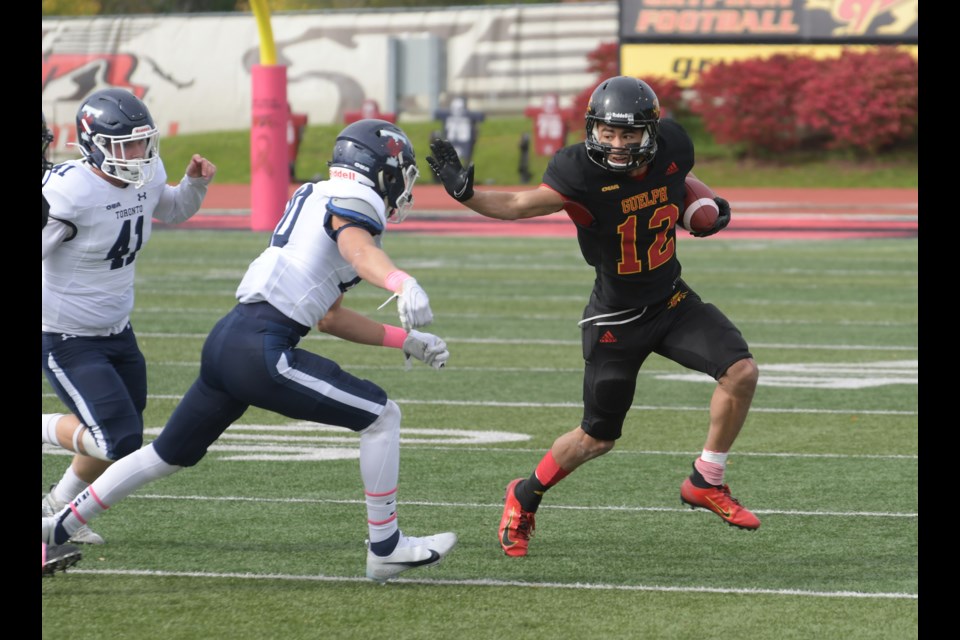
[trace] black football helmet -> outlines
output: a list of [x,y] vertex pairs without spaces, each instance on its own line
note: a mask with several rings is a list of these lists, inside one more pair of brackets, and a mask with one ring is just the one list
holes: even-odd
[[[628,172],[645,166],[653,160],[657,150],[657,136],[659,127],[660,109],[658,98],[650,86],[643,81],[629,76],[617,76],[601,82],[591,95],[585,119],[587,154],[592,161],[605,169],[616,172]],[[642,130],[642,141],[637,144],[619,148],[600,142],[596,129],[600,123],[616,127],[637,129]],[[610,156],[629,156],[628,163],[611,162]]]
[[106,89],[94,93],[87,97],[79,108],[76,119],[78,144],[85,159],[105,173],[122,181],[141,187],[154,177],[160,160],[159,151],[159,133],[145,104],[130,92],[122,89]]
[[46,123],[45,115],[42,111],[42,123],[41,127],[42,143],[42,176],[53,166],[48,157],[48,149],[54,138],[52,133]]
[[338,177],[353,179],[373,188],[384,200],[388,207],[387,219],[393,222],[402,222],[413,202],[412,191],[415,182],[419,176],[413,146],[406,134],[396,125],[381,119],[362,119],[344,128],[337,137],[331,159],[328,163],[331,178]]

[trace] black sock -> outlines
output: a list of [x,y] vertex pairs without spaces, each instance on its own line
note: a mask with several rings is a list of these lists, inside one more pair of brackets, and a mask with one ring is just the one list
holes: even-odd
[[527,479],[518,483],[515,489],[515,495],[521,506],[524,511],[536,512],[542,499],[543,493],[548,489],[539,480],[534,473]]
[[714,485],[706,481],[702,475],[696,468],[694,462],[693,466],[693,470],[690,475],[690,479],[693,485],[699,488],[715,488],[720,485]]

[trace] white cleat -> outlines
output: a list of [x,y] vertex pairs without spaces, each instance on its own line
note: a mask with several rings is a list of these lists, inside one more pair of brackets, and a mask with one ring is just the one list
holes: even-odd
[[435,566],[453,549],[457,542],[456,533],[447,532],[420,538],[403,536],[392,553],[387,556],[378,556],[368,549],[366,576],[372,580],[383,583],[405,571],[416,568]]
[[[101,545],[106,542],[99,534],[95,532],[86,525],[82,525],[70,538],[69,541],[76,544],[82,544]],[[42,498],[42,517],[47,518],[55,515],[66,506],[66,503],[59,503],[50,493]],[[53,534],[51,530],[50,538]]]

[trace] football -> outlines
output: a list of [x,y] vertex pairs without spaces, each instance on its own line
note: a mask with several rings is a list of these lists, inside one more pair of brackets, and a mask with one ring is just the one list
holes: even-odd
[[713,199],[716,195],[711,188],[692,175],[688,175],[685,180],[686,192],[684,203],[684,209],[681,213],[680,222],[682,227],[693,233],[705,232],[713,227],[719,215],[719,207]]

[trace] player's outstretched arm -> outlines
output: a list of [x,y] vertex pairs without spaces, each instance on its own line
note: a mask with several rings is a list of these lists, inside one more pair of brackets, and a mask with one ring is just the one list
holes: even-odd
[[208,184],[214,177],[218,168],[212,162],[199,154],[193,154],[184,174],[190,178],[203,178]]
[[515,220],[548,215],[562,209],[564,204],[562,197],[551,189],[543,187],[515,192],[495,191],[487,190],[475,191],[473,187],[474,179],[474,165],[464,168],[453,146],[449,141],[441,139],[431,142],[432,156],[427,156],[427,162],[435,174],[440,179],[449,195],[474,211],[490,218],[505,220]]
[[[404,330],[409,330],[426,326],[433,322],[433,317],[429,297],[414,277],[396,267],[390,258],[380,247],[376,246],[372,236],[364,229],[356,227],[347,227],[342,230],[338,237],[338,247],[343,258],[348,261],[360,277],[369,283],[392,292],[397,299],[398,315]],[[335,218],[333,224],[335,229],[340,227],[345,221]]]
[[216,166],[211,162],[199,154],[194,154],[187,166],[183,178],[176,187],[168,186],[164,189],[153,215],[157,219],[167,223],[180,223],[190,218],[198,212],[207,192],[208,185],[216,173]]
[[406,330],[395,326],[382,324],[358,312],[342,306],[342,295],[331,307],[317,325],[318,330],[323,332],[355,343],[401,349],[408,360],[412,357],[434,368],[439,369],[444,367],[450,355],[445,341],[433,334],[414,330]]
[[384,338],[384,325],[354,310],[342,306],[342,295],[331,307],[323,318],[318,322],[317,329],[325,333],[354,343],[376,346],[383,344]]
[[467,168],[463,167],[455,147],[448,140],[436,139],[429,144],[434,155],[426,157],[428,164],[444,186],[449,195],[458,201],[465,202],[474,196],[474,165],[472,161]]

